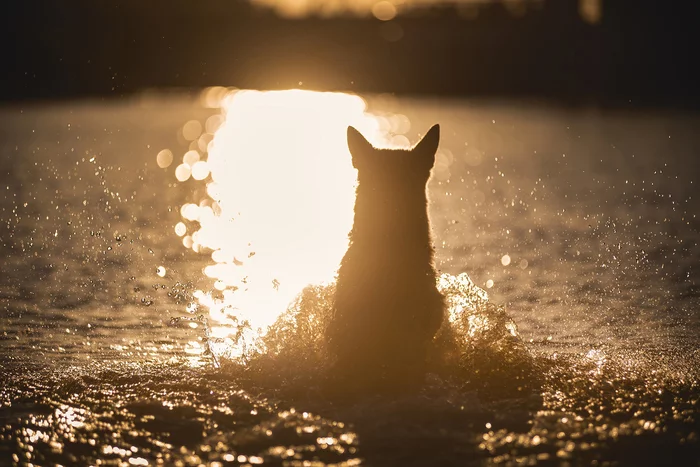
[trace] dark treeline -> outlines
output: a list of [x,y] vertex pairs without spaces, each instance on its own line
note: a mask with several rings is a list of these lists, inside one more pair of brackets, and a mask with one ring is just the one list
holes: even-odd
[[420,94],[543,98],[574,104],[627,105],[631,104],[699,108],[700,104],[698,61],[700,2],[670,2],[663,0],[604,0],[601,22],[592,25],[580,19],[577,0],[547,0],[525,4],[525,11],[518,16],[499,3],[488,3],[468,12],[452,6],[408,12],[387,23],[371,18],[342,17],[287,20],[239,0],[124,0],[112,2],[88,0],[50,1],[27,0],[4,7],[6,25],[0,34],[5,51],[0,94],[2,101],[87,96],[120,96],[147,88],[223,85],[263,89],[302,88],[326,90]]

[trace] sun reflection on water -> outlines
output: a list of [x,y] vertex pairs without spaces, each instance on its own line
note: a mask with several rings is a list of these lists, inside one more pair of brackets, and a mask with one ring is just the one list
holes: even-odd
[[[357,95],[296,90],[282,91],[223,91],[205,90],[206,103],[222,109],[214,125],[195,125],[189,122],[182,129],[192,144],[175,171],[177,180],[199,179],[206,185],[200,200],[182,206],[180,212],[183,220],[174,227],[186,247],[198,252],[211,254],[212,262],[203,271],[213,282],[213,292],[197,291],[188,311],[207,314],[210,324],[210,350],[219,355],[240,356],[260,345],[259,338],[306,285],[331,282],[348,244],[348,233],[351,228],[356,177],[346,143],[346,127],[353,125],[378,144],[389,146],[407,145],[408,141],[402,134],[411,127],[405,115],[386,117],[369,113],[365,101]],[[215,127],[213,138],[201,131]],[[169,159],[161,154],[158,160]]]

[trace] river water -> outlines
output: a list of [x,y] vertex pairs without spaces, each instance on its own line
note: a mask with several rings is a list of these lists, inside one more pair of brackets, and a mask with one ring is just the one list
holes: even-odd
[[[678,112],[571,109],[536,104],[338,95],[303,92],[259,93],[207,89],[199,96],[157,94],[119,100],[10,105],[0,109],[0,244],[3,260],[0,281],[0,465],[485,465],[699,465],[700,325],[698,161],[700,116]],[[355,124],[375,143],[403,146],[413,143],[435,122],[441,123],[442,141],[429,187],[430,211],[443,290],[451,299],[451,344],[438,344],[425,382],[389,391],[345,393],[328,382],[322,330],[332,292],[332,275],[348,241],[354,176],[344,144],[345,126]]]

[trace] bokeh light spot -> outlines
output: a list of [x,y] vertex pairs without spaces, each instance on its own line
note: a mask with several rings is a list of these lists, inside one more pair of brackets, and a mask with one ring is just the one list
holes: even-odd
[[382,36],[386,41],[391,42],[396,42],[402,39],[404,35],[403,29],[398,23],[391,21],[393,22],[388,22],[382,25],[380,32]]
[[160,168],[167,168],[172,164],[173,160],[173,155],[171,151],[167,149],[162,149],[157,155],[156,159],[157,163]]
[[381,1],[372,6],[372,14],[378,19],[382,21],[387,21],[391,20],[397,16],[397,10],[395,5],[388,1]]
[[202,126],[200,122],[196,120],[190,120],[184,125],[182,129],[183,137],[188,141],[193,141],[197,139],[200,135],[202,131]]
[[179,164],[175,171],[175,175],[178,181],[183,182],[189,179],[191,175],[191,170],[189,165],[185,164]]
[[210,173],[208,165],[206,161],[197,161],[192,167],[192,177],[196,180],[204,180]]
[[198,152],[195,150],[189,150],[191,151],[187,151],[183,157],[183,163],[191,167],[197,162],[200,160],[200,156]]
[[175,227],[175,231],[178,236],[182,237],[187,231],[185,224],[181,222],[178,222]]

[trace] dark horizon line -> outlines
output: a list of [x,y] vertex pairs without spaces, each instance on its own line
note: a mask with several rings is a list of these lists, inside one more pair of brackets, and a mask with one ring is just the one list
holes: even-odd
[[107,93],[96,92],[78,93],[66,93],[59,95],[38,95],[15,98],[0,98],[0,106],[13,107],[60,105],[71,102],[75,103],[79,102],[102,101],[111,102],[123,100],[143,101],[151,98],[155,100],[166,99],[174,96],[190,98],[193,104],[200,99],[202,92],[208,88],[217,87],[246,91],[273,91],[300,90],[316,92],[347,93],[363,97],[388,95],[396,98],[413,99],[462,100],[476,102],[528,104],[547,106],[557,108],[590,109],[610,110],[614,111],[665,110],[700,112],[700,102],[696,99],[685,99],[681,101],[676,99],[627,98],[609,98],[597,99],[584,96],[568,96],[542,95],[519,93],[480,93],[419,91],[397,92],[386,90],[366,90],[347,88],[309,88],[301,86],[278,87],[237,86],[229,84],[211,84],[200,86],[180,86],[146,87],[132,90]]

